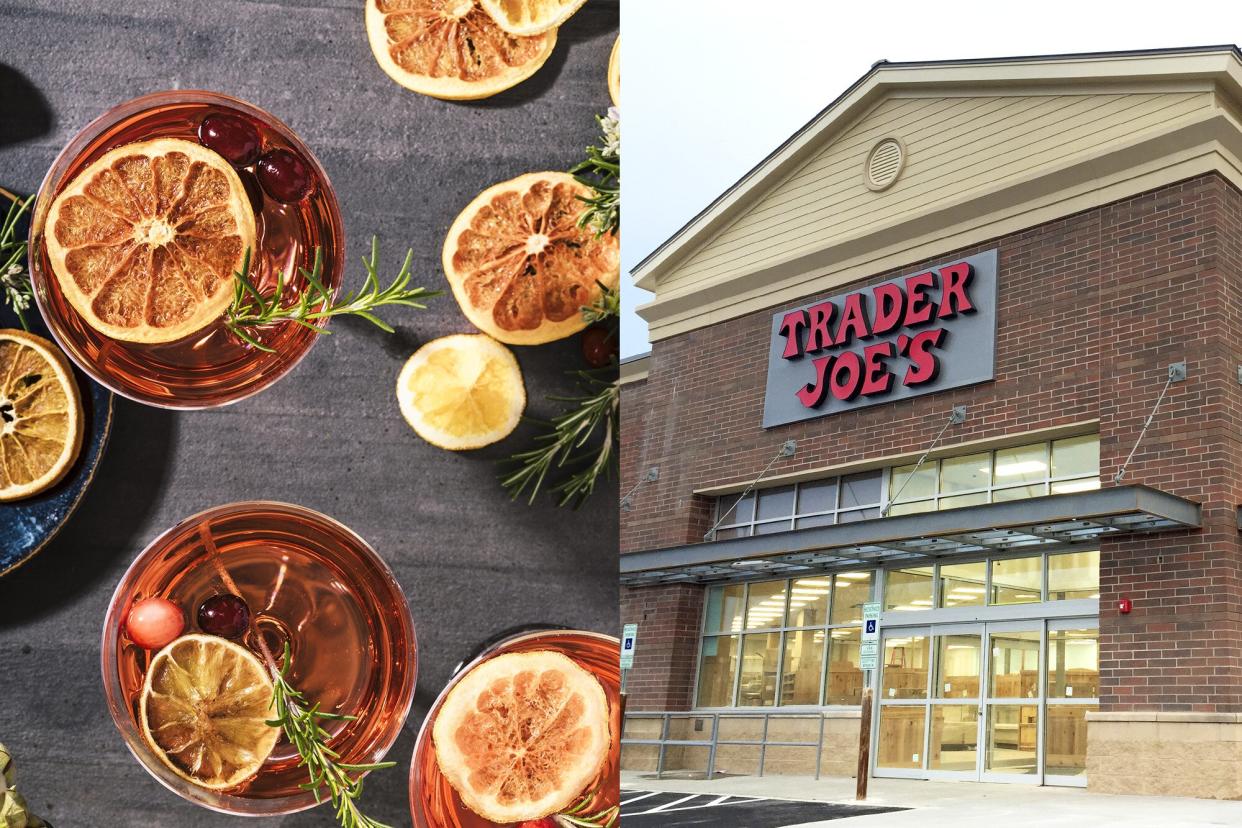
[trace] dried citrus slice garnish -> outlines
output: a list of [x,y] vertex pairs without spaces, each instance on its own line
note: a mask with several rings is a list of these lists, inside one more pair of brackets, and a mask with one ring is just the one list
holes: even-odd
[[424,345],[407,361],[397,380],[397,400],[404,417],[419,435],[432,444],[450,450],[476,449],[498,441],[513,431],[520,419],[526,400],[521,371],[513,353],[490,337],[476,334],[442,337]]
[[503,654],[477,665],[455,684],[444,699],[432,728],[438,767],[470,810],[499,825],[535,819],[563,811],[582,795],[601,771],[611,746],[608,701],[598,679],[567,657],[555,652],[539,651]]
[[155,655],[147,671],[140,701],[139,717],[143,733],[150,747],[173,772],[197,786],[214,790],[230,789],[256,775],[276,744],[282,730],[267,724],[273,692],[272,680],[261,661],[248,650],[223,638],[191,633],[176,639]]
[[449,100],[466,100],[488,97],[516,85],[536,72],[545,62],[555,46],[556,34],[554,30],[530,37],[517,36],[506,32],[473,0],[366,0],[366,28],[374,56],[384,72],[401,85],[420,93]]
[[534,35],[555,29],[564,23],[584,4],[585,0],[479,0],[480,4],[502,29],[509,33],[522,36]]
[[174,342],[207,326],[223,314],[233,297],[233,272],[241,267],[245,251],[255,244],[255,218],[240,178],[224,157],[195,143],[176,138],[161,138],[121,146],[108,152],[80,172],[54,200],[47,217],[46,243],[49,260],[65,298],[92,328],[113,339],[144,343]]
[[84,418],[78,389],[68,360],[50,341],[19,330],[0,330],[0,502],[29,497],[50,488],[64,476],[78,455],[83,438]]
[[609,92],[612,103],[616,106],[620,106],[620,37],[618,36],[614,43],[610,56],[607,75]]
[[446,239],[442,256],[444,270],[463,313],[476,327],[501,341],[512,344],[535,345],[563,338],[587,327],[580,308],[591,305],[602,293],[600,284],[613,289],[619,281],[619,242],[615,234],[596,235],[594,228],[578,226],[585,205],[581,198],[593,192],[568,174],[557,172],[529,173],[491,187],[475,198],[455,220]]

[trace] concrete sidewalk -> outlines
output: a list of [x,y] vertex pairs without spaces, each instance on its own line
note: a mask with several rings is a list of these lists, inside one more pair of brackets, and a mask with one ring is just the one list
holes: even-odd
[[[1112,828],[1189,828],[1201,826],[1242,827],[1242,802],[1147,796],[1142,797],[1095,794],[1085,789],[961,782],[944,782],[888,779],[872,779],[866,804],[908,807],[908,811],[801,824],[797,828],[978,828]],[[642,773],[622,772],[622,789],[656,791],[850,803],[854,803],[854,779],[839,777],[730,777],[713,780],[659,780]]]

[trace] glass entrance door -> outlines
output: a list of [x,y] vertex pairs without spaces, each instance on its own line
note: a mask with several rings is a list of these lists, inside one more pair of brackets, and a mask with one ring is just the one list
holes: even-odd
[[[874,736],[875,775],[920,778],[939,778],[1039,784],[1046,780],[1058,784],[1081,784],[1081,755],[1085,755],[1085,712],[1094,708],[1096,666],[1094,620],[1049,622],[1038,620],[960,624],[884,630],[877,724]],[[1045,735],[1050,716],[1053,733]]]

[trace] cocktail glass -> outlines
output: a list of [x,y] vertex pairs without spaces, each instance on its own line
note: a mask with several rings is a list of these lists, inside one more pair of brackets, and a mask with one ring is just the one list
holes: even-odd
[[229,332],[221,320],[179,341],[159,344],[144,344],[115,340],[91,328],[66,299],[51,268],[44,237],[47,214],[55,198],[85,168],[109,150],[127,144],[162,137],[197,141],[198,127],[207,115],[225,114],[245,119],[257,129],[265,149],[287,148],[304,160],[314,180],[312,195],[289,205],[263,195],[249,168],[239,171],[255,207],[256,249],[251,252],[252,276],[262,292],[273,290],[279,274],[292,274],[291,289],[299,293],[306,285],[296,268],[312,268],[317,246],[323,257],[322,282],[335,293],[339,291],[343,273],[344,239],[338,202],[325,172],[312,153],[290,129],[263,109],[215,92],[180,90],[154,93],[115,106],[84,128],[59,154],[44,179],[34,206],[30,235],[29,262],[36,303],[57,343],[88,375],[119,394],[149,405],[170,408],[204,408],[232,403],[261,391],[289,372],[308,352],[317,334],[293,323],[283,323],[261,331],[261,339],[273,352],[260,351]]
[[620,742],[622,709],[620,691],[619,642],[617,638],[592,632],[556,629],[517,632],[490,643],[481,652],[458,667],[450,681],[433,704],[421,727],[414,750],[410,774],[410,804],[414,828],[494,828],[498,825],[476,814],[466,807],[438,766],[432,733],[437,714],[447,695],[457,682],[472,669],[501,654],[537,651],[550,651],[563,654],[594,675],[604,689],[609,704],[611,743],[607,760],[595,779],[582,794],[595,794],[585,811],[597,812],[619,803]]
[[379,762],[401,732],[413,697],[417,665],[416,640],[408,605],[391,571],[367,543],[342,524],[307,508],[272,502],[248,502],[221,506],[188,518],[156,539],[137,557],[116,589],[103,627],[102,672],[109,709],[131,752],[157,780],[184,798],[214,810],[241,815],[286,814],[315,806],[315,794],[298,787],[308,779],[295,749],[282,737],[258,774],[234,790],[218,792],[199,787],[170,770],[145,740],[139,720],[139,703],[146,671],[154,654],[129,640],[123,628],[130,609],[139,600],[161,596],[182,608],[188,621],[186,632],[196,632],[195,614],[206,598],[223,593],[239,593],[251,609],[251,632],[240,642],[263,660],[266,652],[281,654],[287,642],[293,655],[289,683],[326,712],[354,716],[356,720],[323,722],[332,736],[329,746],[348,764]]

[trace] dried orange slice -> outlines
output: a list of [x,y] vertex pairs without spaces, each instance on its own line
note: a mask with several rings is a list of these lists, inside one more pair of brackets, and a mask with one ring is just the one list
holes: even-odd
[[551,54],[556,42],[555,29],[527,38],[505,32],[474,0],[366,0],[366,28],[373,53],[382,70],[402,86],[417,92],[442,99],[465,100],[488,97],[516,85],[536,72]]
[[613,289],[619,281],[619,239],[613,234],[597,237],[593,228],[577,225],[585,206],[581,198],[593,192],[566,173],[538,171],[493,186],[476,197],[454,221],[444,245],[442,259],[444,270],[462,311],[475,326],[502,342],[527,345],[541,344],[569,336],[587,327],[580,310],[601,296],[600,284]]
[[601,771],[611,746],[608,702],[598,679],[564,655],[553,652],[504,653],[473,668],[449,691],[435,719],[433,735],[438,767],[469,809],[492,822],[503,824],[536,819],[563,811],[582,795]]
[[241,267],[245,251],[255,245],[255,218],[240,178],[225,158],[189,140],[161,138],[125,145],[109,151],[76,176],[53,202],[47,218],[46,245],[52,268],[66,299],[92,328],[113,339],[143,343],[173,342],[206,327],[223,313],[233,297],[233,272]]
[[609,92],[612,103],[616,106],[620,106],[620,37],[618,36],[611,51],[608,69],[608,84]]
[[259,659],[245,648],[220,637],[190,633],[175,640],[154,656],[146,673],[139,709],[142,731],[149,745],[165,764],[179,776],[200,787],[216,790],[232,788],[257,774],[278,740],[282,730],[267,724],[273,692],[272,680]]
[[78,389],[68,360],[50,341],[19,330],[0,330],[0,502],[16,500],[34,495],[51,487],[63,477],[78,455],[83,438],[84,418]]
[[585,0],[479,0],[480,4],[504,31],[515,35],[526,36],[535,35],[555,29],[564,23],[584,4]]
[[474,334],[442,337],[424,345],[409,359],[399,375],[396,391],[399,407],[410,426],[424,439],[441,448],[452,450],[477,449],[501,440],[517,427],[526,403],[525,389],[519,365],[510,351],[490,337]]

